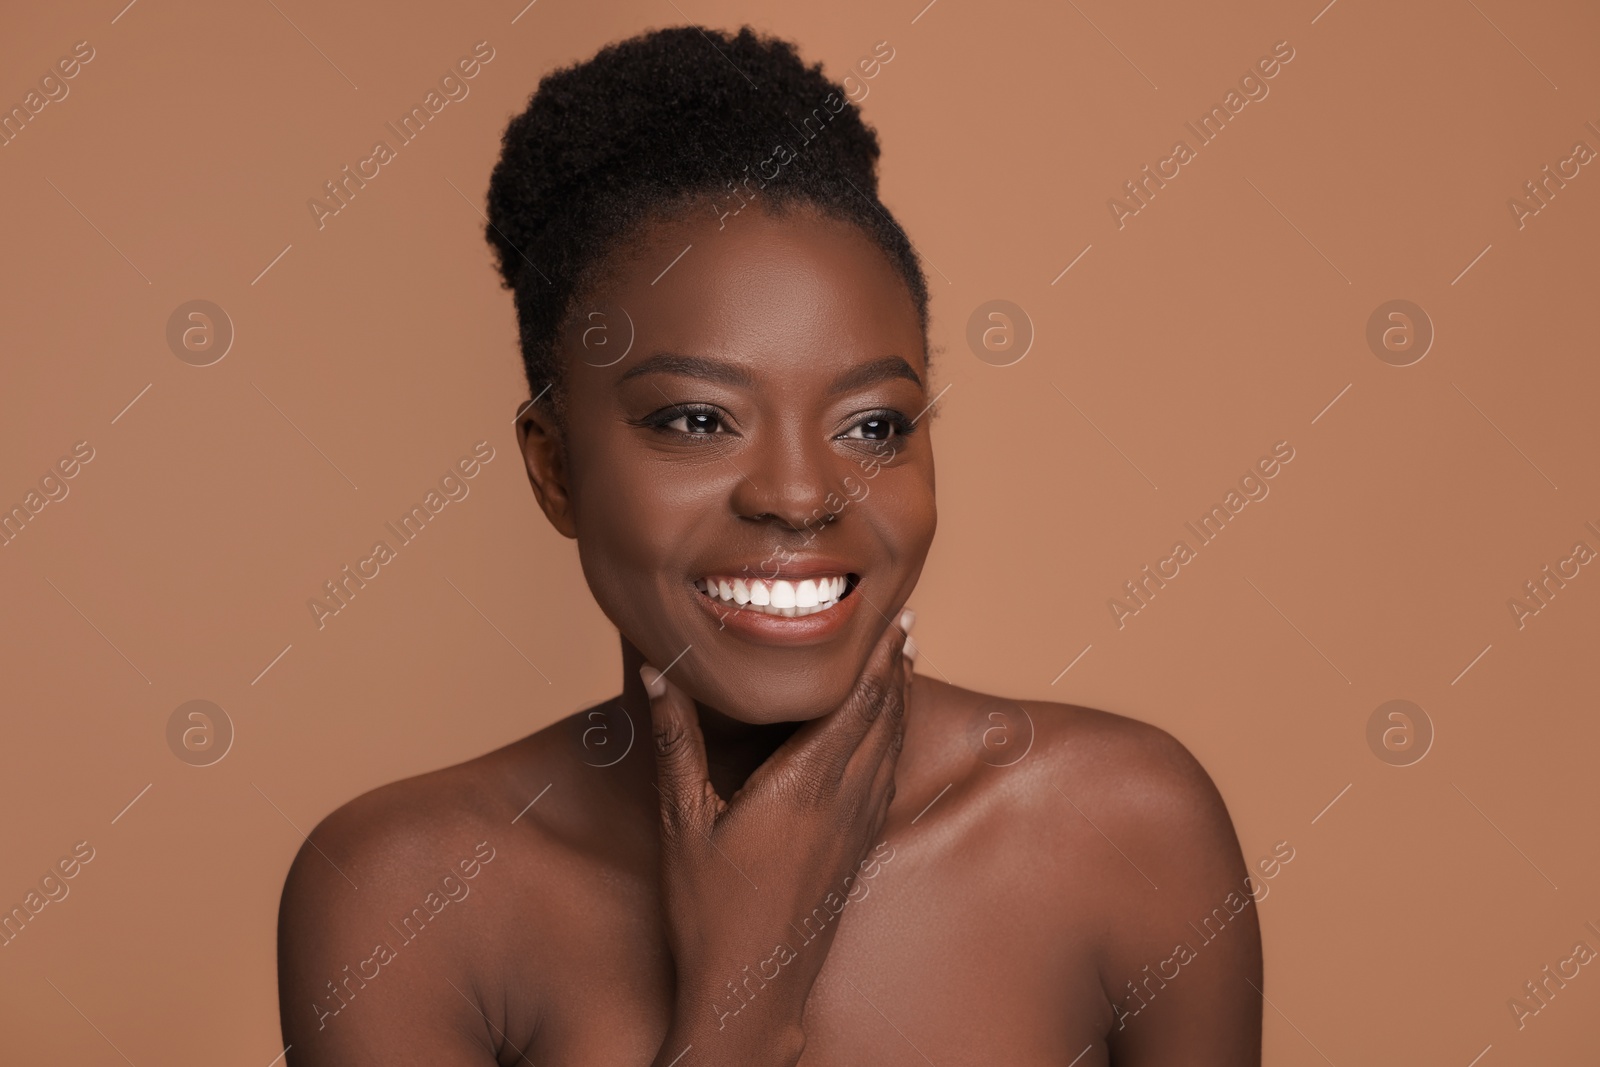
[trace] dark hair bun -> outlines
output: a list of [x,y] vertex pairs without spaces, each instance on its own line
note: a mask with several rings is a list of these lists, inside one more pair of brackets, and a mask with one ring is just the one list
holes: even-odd
[[617,243],[652,217],[686,208],[701,200],[734,204],[733,187],[756,189],[771,205],[802,200],[863,226],[905,277],[926,328],[926,284],[914,252],[899,226],[877,198],[878,139],[840,85],[825,77],[819,64],[805,65],[792,44],[742,28],[736,35],[690,26],[652,31],[606,46],[590,60],[546,74],[523,112],[509,123],[489,186],[487,238],[495,249],[504,286],[515,292],[524,364],[535,394],[549,384],[556,411],[560,410],[561,370],[555,354],[557,337],[568,312]]

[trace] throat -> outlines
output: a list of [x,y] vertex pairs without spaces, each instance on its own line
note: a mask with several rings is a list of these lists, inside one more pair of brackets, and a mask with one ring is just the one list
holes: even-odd
[[712,786],[723,800],[727,801],[744,786],[751,776],[802,725],[797,722],[788,722],[754,725],[729,719],[713,709],[698,704],[701,728],[706,747],[708,772]]

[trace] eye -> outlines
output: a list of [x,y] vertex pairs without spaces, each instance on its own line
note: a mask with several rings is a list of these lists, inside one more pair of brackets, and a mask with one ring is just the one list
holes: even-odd
[[708,436],[727,432],[722,414],[715,408],[707,405],[680,405],[657,413],[644,420],[644,424],[653,428],[688,436]]
[[842,436],[848,439],[874,441],[886,441],[909,435],[915,428],[907,417],[897,411],[873,412],[854,425]]

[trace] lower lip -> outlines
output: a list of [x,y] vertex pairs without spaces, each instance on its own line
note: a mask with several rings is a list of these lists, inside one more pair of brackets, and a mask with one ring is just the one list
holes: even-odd
[[819,643],[832,636],[844,626],[853,615],[860,594],[854,588],[831,608],[803,616],[789,617],[745,609],[713,600],[691,584],[689,588],[692,596],[719,627],[763,643],[790,645]]

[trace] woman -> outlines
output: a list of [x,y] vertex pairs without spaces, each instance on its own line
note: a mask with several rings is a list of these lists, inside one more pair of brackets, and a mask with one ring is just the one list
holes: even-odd
[[533,403],[519,410],[518,435],[532,487],[549,522],[576,542],[589,587],[621,634],[622,694],[477,760],[378,789],[343,806],[316,829],[289,872],[280,915],[280,1009],[290,1064],[1021,1064],[1258,1064],[1262,965],[1251,887],[1226,809],[1202,768],[1166,733],[1115,715],[1058,704],[1005,701],[911,674],[910,599],[936,528],[925,283],[910,242],[877,197],[877,140],[843,90],[780,41],[688,27],[643,34],[547,78],[508,129],[489,192],[489,237],[515,300]]

